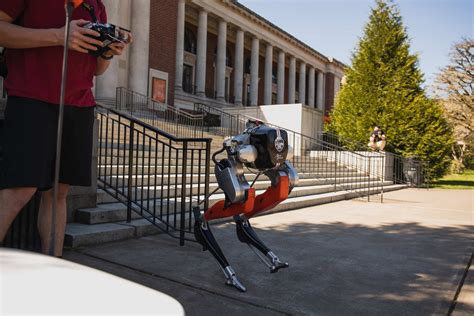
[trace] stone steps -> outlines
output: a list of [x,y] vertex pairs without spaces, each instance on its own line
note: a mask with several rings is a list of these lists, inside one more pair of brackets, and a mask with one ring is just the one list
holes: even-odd
[[[299,180],[299,186],[317,185],[338,183],[351,182],[357,182],[378,181],[379,179],[375,177],[362,177],[357,175],[354,171],[353,173],[341,174],[336,178],[330,176],[333,176],[330,172],[327,177],[323,177],[324,173],[321,173],[316,177],[307,176]],[[138,176],[132,177],[131,185],[134,187],[139,187],[144,186],[161,190],[162,185],[164,188],[172,186],[176,183],[179,184],[175,187],[181,188],[181,182],[182,176],[178,177],[178,182],[173,175],[169,182],[166,176],[162,179],[161,175],[146,175],[145,173],[144,177]],[[124,175],[125,176],[113,176],[110,178],[114,179],[113,184],[119,187],[123,187],[128,186],[128,176]],[[270,182],[267,177],[261,176],[255,183],[255,188],[266,187],[270,186]],[[188,176],[186,185],[189,189],[190,186],[197,186],[198,180],[198,176],[192,178]],[[210,175],[210,189],[213,190],[217,185],[217,180],[215,175]],[[247,175],[246,178],[249,181],[253,181],[256,176],[254,175]],[[204,173],[201,177],[201,185],[203,188]]]
[[[145,219],[134,219],[130,224],[124,221],[120,221],[112,223],[101,223],[98,218],[110,216],[112,219],[116,219],[118,213],[122,213],[124,219],[126,215],[126,208],[123,207],[119,209],[119,203],[113,206],[118,208],[112,211],[113,207],[106,211],[96,210],[93,219],[97,223],[93,225],[78,223],[71,223],[67,225],[65,243],[66,246],[75,248],[108,242],[140,237],[159,233],[162,232],[151,223]],[[319,205],[357,197],[357,193],[342,191],[314,195],[297,197],[290,198],[268,212],[266,214]],[[384,192],[388,192],[405,188],[405,185],[390,185],[383,188]],[[212,222],[214,223],[226,221],[231,221],[231,218]],[[114,211],[115,215],[109,215]],[[188,222],[189,218],[185,221]]]
[[[182,184],[183,177],[181,173],[165,174],[150,175],[144,174],[144,178],[139,175],[132,177],[132,183],[140,185],[141,184],[157,186],[162,185],[167,185]],[[300,179],[320,179],[340,182],[345,179],[358,179],[358,181],[363,181],[366,176],[362,176],[354,170],[348,170],[343,172],[334,173],[334,171],[321,171],[317,173],[311,172],[309,173],[305,172],[299,173]],[[115,186],[127,186],[128,182],[128,175],[117,175],[100,173],[99,178]],[[188,185],[192,183],[204,182],[205,177],[204,173],[200,174],[196,174],[190,175],[186,175],[186,182]],[[247,181],[252,181],[256,178],[256,174],[244,174]],[[217,180],[214,174],[209,174],[209,183],[217,183]],[[257,181],[263,181],[268,178],[262,175]]]
[[[164,173],[170,173],[174,175],[176,173],[180,174],[183,170],[182,165],[168,165],[162,166],[157,164],[156,166],[153,164],[147,165],[135,164],[132,168],[132,172],[136,177],[140,177],[143,174],[150,177]],[[122,177],[128,177],[128,173],[129,169],[128,164],[115,165],[113,164],[103,164],[98,167],[99,171],[102,175]],[[332,174],[336,171],[341,172],[346,175],[353,173],[356,173],[356,171],[340,166],[335,167],[334,164],[323,167],[314,166],[311,170],[315,177],[323,173]],[[194,164],[194,166],[188,165],[186,171],[195,175],[200,173],[203,177],[206,165],[198,165]],[[210,172],[213,172],[214,168],[213,162],[210,166]],[[246,174],[250,177],[254,174]]]
[[[162,198],[173,198],[176,196],[180,196],[182,191],[182,184],[177,185],[153,186],[147,186],[143,187],[139,186],[133,186],[132,191],[132,199],[140,199],[144,197]],[[292,193],[293,195],[297,192],[309,192],[306,194],[319,194],[322,189],[325,193],[335,189],[335,185],[333,180],[324,179],[321,181],[311,179],[312,181],[305,185],[301,185],[295,188]],[[350,180],[340,178],[336,185],[346,189],[361,187],[365,187],[369,185],[369,180],[364,178],[357,178]],[[205,188],[204,184],[199,185],[195,184],[186,185],[185,195],[194,195],[203,194]],[[259,190],[264,190],[271,185],[270,181],[259,181],[255,183],[254,187],[259,193]],[[218,188],[218,184],[214,182],[209,185],[210,192]],[[381,182],[375,179],[370,179],[370,186],[375,186]],[[127,186],[123,186],[123,190],[119,184],[120,191],[127,192]],[[384,184],[391,184],[390,181]]]
[[[93,224],[120,221],[124,221],[127,207],[109,195],[110,198],[105,199],[101,198],[101,203],[95,208],[80,209],[76,211],[76,222],[87,224]],[[328,193],[336,191],[344,191],[344,189],[353,188],[363,189],[369,187],[368,183],[346,183],[335,186],[332,184],[326,184],[310,185],[295,187],[289,196],[289,200],[300,197],[307,196],[314,196]],[[180,208],[181,202],[179,191],[175,203],[175,195],[171,196],[164,194],[162,201],[159,195],[149,194],[145,193],[141,194],[144,190],[138,189],[132,193],[134,200],[141,201],[141,205],[146,205],[158,212],[164,207],[173,209],[175,207]],[[225,198],[223,193],[217,193],[210,197],[209,202],[210,207],[219,201]],[[263,183],[256,191],[257,195],[264,192],[270,183]],[[381,186],[381,181],[370,185],[372,187]],[[186,209],[190,209],[189,200],[186,200]],[[390,186],[392,182],[385,181],[384,186]],[[193,197],[196,201],[198,198],[196,189]],[[200,201],[204,198],[204,193],[201,189]],[[99,193],[106,197],[108,193],[102,192]],[[188,190],[185,196],[189,197],[190,190]],[[218,186],[213,186],[211,190]]]
[[[204,187],[205,169],[204,152],[200,143],[189,143],[187,159],[185,199],[181,200],[183,173],[183,167],[176,162],[181,161],[183,144],[179,142],[172,142],[152,131],[148,131],[145,138],[141,136],[135,139],[135,145],[138,149],[133,155],[132,197],[136,210],[142,210],[142,215],[132,212],[132,222],[126,223],[127,207],[116,198],[103,190],[97,190],[97,207],[79,209],[74,213],[76,222],[67,225],[65,244],[71,247],[79,247],[160,233],[162,231],[149,221],[154,212],[156,224],[163,228],[164,224],[159,221],[160,217],[170,215],[174,224],[179,223],[181,207],[185,208],[185,223],[187,230],[193,223],[191,208],[204,199]],[[383,183],[376,178],[369,178],[357,171],[328,160],[333,156],[324,152],[318,157],[310,157],[310,151],[301,156],[295,157],[294,164],[300,176],[300,183],[291,193],[289,198],[267,213],[280,212],[363,196],[369,187],[372,194],[401,189],[405,185],[394,185],[389,180]],[[109,147],[98,147],[102,156],[99,160],[99,178],[126,192],[128,187],[128,140],[123,128],[119,130],[115,125],[112,138],[112,129],[109,123],[108,130],[106,125],[101,126],[102,138]],[[224,138],[206,132],[203,138],[212,138],[211,154],[220,149]],[[257,195],[263,193],[271,182],[263,175],[254,184]],[[217,182],[213,173],[214,165],[211,161],[209,180],[209,193],[217,187]],[[223,193],[218,193],[209,198],[209,207],[225,198]],[[171,133],[175,125],[163,123],[162,129]],[[248,182],[255,180],[256,174],[245,173]],[[192,132],[187,127],[182,126],[182,133]],[[232,220],[228,218],[212,222],[222,222]],[[140,207],[146,208],[150,213],[144,212]],[[194,149],[194,156],[191,155],[190,147]],[[172,146],[171,156],[167,146]],[[156,145],[155,137],[162,144]],[[176,152],[179,152],[179,160],[176,159]],[[202,155],[200,160],[198,155],[199,151]],[[106,131],[108,138],[104,139]]]
[[[166,153],[160,152],[150,155],[133,154],[132,161],[133,164],[152,165],[161,165],[164,163],[168,165],[175,165],[177,159],[182,159],[184,153],[180,150],[172,150],[171,153],[167,152]],[[113,164],[128,165],[129,159],[129,153],[125,151],[111,155],[103,153],[99,151],[99,164]],[[336,165],[333,163],[328,163],[324,158],[300,157],[296,157],[291,160],[295,166],[296,164],[309,167],[314,166],[327,166]],[[194,154],[190,151],[187,152],[187,159],[186,159],[188,166],[192,160],[195,164],[200,162],[204,165],[205,151],[203,150],[194,150]],[[199,152],[201,152],[201,159],[199,159]],[[219,158],[222,156],[216,156]]]

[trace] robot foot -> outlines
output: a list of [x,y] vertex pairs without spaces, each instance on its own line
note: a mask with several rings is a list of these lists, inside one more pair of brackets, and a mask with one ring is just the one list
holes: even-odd
[[271,273],[275,273],[279,271],[280,269],[289,267],[289,263],[285,262],[281,262],[279,258],[271,251],[267,254],[267,258],[271,261],[270,270]]
[[196,240],[202,245],[204,251],[208,250],[218,262],[221,268],[224,272],[226,279],[226,284],[234,287],[240,291],[244,292],[247,290],[238,279],[233,268],[229,264],[225,256],[219,246],[207,222],[203,218],[200,213],[199,208],[194,209],[194,214],[196,219],[194,228],[194,232]]
[[[242,243],[246,243],[255,253],[265,265],[269,268],[271,273],[277,273],[280,269],[289,267],[288,263],[280,261],[280,259],[266,246],[253,229],[245,215],[241,215],[239,216],[235,216],[234,219],[236,223],[236,227],[237,235],[239,239]],[[258,250],[259,252],[255,251]]]
[[237,289],[242,292],[246,292],[246,289],[243,285],[238,279],[235,274],[235,272],[231,266],[227,266],[224,270],[224,273],[226,277],[227,281],[226,280],[226,285],[235,287]]

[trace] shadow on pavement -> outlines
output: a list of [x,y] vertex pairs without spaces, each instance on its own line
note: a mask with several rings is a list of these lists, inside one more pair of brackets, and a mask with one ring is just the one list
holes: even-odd
[[321,224],[300,222],[287,225],[264,226],[253,225],[260,237],[284,260],[290,262],[290,268],[271,275],[267,269],[248,248],[237,240],[233,223],[213,227],[215,235],[242,282],[247,286],[247,293],[241,293],[224,285],[223,275],[209,253],[202,253],[198,244],[188,243],[183,247],[179,247],[177,241],[163,235],[107,244],[67,253],[65,258],[114,273],[172,295],[182,303],[188,315],[199,315],[219,313],[230,315],[269,315],[286,314],[309,315],[341,315],[352,314],[417,315],[446,314],[467,262],[474,248],[473,239],[474,226],[468,225],[453,227],[427,227],[415,222],[370,226],[333,222]]

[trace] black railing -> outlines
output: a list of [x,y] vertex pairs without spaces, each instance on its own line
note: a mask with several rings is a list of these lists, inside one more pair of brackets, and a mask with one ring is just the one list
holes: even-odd
[[184,244],[184,240],[194,240],[193,234],[192,207],[202,202],[205,210],[208,206],[208,201],[203,198],[209,194],[210,153],[211,139],[201,138],[178,138],[160,130],[149,124],[122,112],[98,105],[98,117],[100,124],[99,132],[98,157],[99,164],[98,177],[98,183],[100,187],[119,201],[127,205],[127,220],[131,221],[133,211],[165,232],[180,240],[180,244]]
[[119,86],[116,91],[116,95],[115,110],[127,114],[151,125],[177,137],[198,138],[203,138],[203,116],[193,114],[153,100],[149,97]]
[[[414,157],[407,157],[391,152],[385,152],[383,153],[386,157],[387,164],[391,164],[387,169],[386,179],[392,179],[394,183],[408,185],[412,187],[429,187],[432,178],[430,172],[429,163],[418,158]],[[356,151],[370,151],[368,144],[340,137],[340,136],[327,132],[321,132],[319,137],[320,137],[326,142],[345,148]]]
[[[366,197],[370,200],[370,195],[377,192],[383,193],[383,189],[385,178],[385,161],[384,156],[378,153],[362,152],[351,151],[338,145],[325,141],[322,137],[314,138],[272,124],[266,123],[268,125],[280,128],[287,131],[289,142],[293,149],[293,156],[292,161],[299,173],[306,173],[323,180],[328,185],[334,185],[334,191],[341,189],[360,197]],[[214,133],[226,137],[243,133],[248,119],[259,119],[240,114],[233,115],[219,109],[203,104],[195,104],[194,111],[204,113],[204,128],[210,133]]]
[[204,116],[203,121],[203,126],[205,131],[221,136],[226,137],[237,135],[242,132],[245,128],[245,121],[238,116],[233,115],[216,108],[200,103],[196,103],[194,106],[194,112],[200,113]]

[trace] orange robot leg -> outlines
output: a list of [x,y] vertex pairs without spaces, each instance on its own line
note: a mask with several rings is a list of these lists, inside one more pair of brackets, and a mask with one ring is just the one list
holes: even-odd
[[274,187],[270,186],[265,192],[261,194],[256,197],[255,202],[253,209],[249,212],[244,213],[248,219],[249,219],[257,214],[271,209],[275,207],[282,202],[288,198],[289,192],[289,180],[288,176],[280,176],[278,185]]
[[255,189],[251,187],[248,191],[246,201],[242,203],[234,204],[227,208],[225,208],[225,202],[223,199],[215,204],[205,212],[204,217],[205,220],[208,221],[215,219],[231,217],[244,213],[250,212],[254,208],[255,196]]

